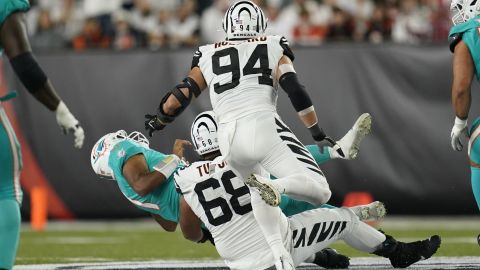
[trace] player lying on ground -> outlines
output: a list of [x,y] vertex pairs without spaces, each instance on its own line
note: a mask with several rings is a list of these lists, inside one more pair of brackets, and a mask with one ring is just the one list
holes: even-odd
[[[173,173],[184,165],[174,156],[168,156],[149,148],[147,139],[140,133],[134,132],[129,135],[124,131],[107,134],[98,141],[93,148],[91,157],[92,167],[97,175],[103,178],[115,179],[125,197],[142,210],[149,212],[166,231],[174,231],[179,219],[179,195],[175,190],[173,182]],[[192,126],[192,136],[197,152],[203,157],[213,152],[218,153],[218,146],[216,134],[216,126],[211,112],[199,114]],[[362,219],[377,219],[385,216],[385,210],[382,203],[376,202],[365,206],[352,207],[352,210]],[[280,207],[287,217],[316,207],[303,201],[296,201],[283,195]],[[341,140],[345,148],[357,153],[362,136],[355,125]],[[336,260],[341,265],[348,263],[348,259],[328,249],[325,253],[327,258],[317,263],[331,263]],[[323,163],[332,158],[327,148],[321,153],[316,145],[308,146],[319,161]],[[181,157],[183,156],[183,147],[188,143],[178,139],[172,152]]]
[[[261,9],[251,1],[240,1],[233,4],[225,13],[223,25],[226,35],[226,40],[202,46],[195,52],[189,75],[178,85],[164,96],[155,115],[147,115],[146,127],[150,134],[157,130],[161,130],[185,109],[205,88],[209,88],[212,105],[219,122],[219,145],[224,158],[245,180],[261,166],[278,179],[273,186],[268,183],[259,183],[252,179],[249,184],[263,187],[261,195],[271,205],[279,205],[281,192],[296,199],[303,200],[318,206],[327,202],[332,194],[325,177],[304,146],[293,146],[277,132],[285,126],[275,111],[279,85],[286,92],[301,121],[310,132],[315,142],[326,142],[336,150],[339,155],[345,155],[339,145],[325,134],[318,124],[317,115],[309,95],[299,81],[293,65],[294,56],[285,38],[280,36],[263,36],[267,26],[267,19]],[[268,216],[269,210],[259,205],[252,210],[271,248],[279,262],[283,260],[291,261],[291,256],[284,248],[275,216]]]
[[[209,155],[207,160],[193,163],[175,173],[175,182],[182,195],[180,202],[180,226],[185,238],[197,242],[205,238],[204,232],[201,228],[202,222],[212,235],[218,252],[232,270],[254,270],[273,269],[277,262],[252,213],[253,204],[266,204],[255,189],[249,189],[234,170],[218,154]],[[406,267],[421,260],[430,258],[439,248],[441,240],[437,234],[425,240],[408,243],[400,242],[360,221],[353,211],[348,208],[325,209],[319,208],[303,212],[287,218],[278,207],[267,206],[271,212],[279,217],[283,245],[287,251],[291,253],[294,265],[289,265],[291,269],[303,262],[313,262],[319,265],[327,265],[333,268],[348,268],[348,261],[341,260],[342,264],[328,265],[329,256],[324,249],[337,240],[343,240],[352,247],[363,252],[371,253],[388,258],[394,267]]]
[[[55,91],[51,83],[42,69],[36,61],[33,55],[28,38],[24,13],[28,11],[30,6],[28,0],[0,0],[0,56],[4,50],[9,60],[13,70],[28,91],[41,103],[51,111],[55,111],[57,123],[65,133],[74,133],[74,147],[81,148],[84,138],[84,131]],[[2,107],[1,103],[15,97],[16,93],[12,92],[0,98],[0,208],[0,269],[12,269],[14,262],[19,239],[20,224],[21,220],[19,206],[22,201],[22,193],[19,179],[22,161],[19,143],[5,112]]]

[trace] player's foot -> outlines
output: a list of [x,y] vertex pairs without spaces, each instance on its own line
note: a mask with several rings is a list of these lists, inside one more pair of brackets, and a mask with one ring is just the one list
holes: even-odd
[[384,204],[379,201],[375,201],[369,204],[355,206],[353,207],[349,207],[359,218],[361,221],[372,220],[379,220],[385,217],[386,213],[386,209]]
[[440,236],[436,235],[432,236],[428,239],[423,240],[409,243],[405,243],[395,240],[392,236],[386,235],[386,240],[382,244],[381,248],[374,252],[374,254],[385,257],[390,259],[392,266],[396,268],[405,268],[416,262],[430,258],[437,251],[440,246],[441,242]]
[[480,247],[480,233],[477,237],[477,242]]
[[262,177],[254,174],[251,175],[251,176],[247,178],[246,183],[249,186],[256,189],[259,193],[262,198],[268,205],[273,206],[275,207],[279,205],[281,201],[281,197],[280,193],[274,186],[271,182],[271,180]]
[[315,258],[313,263],[319,266],[329,269],[345,269],[349,267],[349,262],[350,258],[341,254],[340,254],[335,250],[330,248],[326,248],[315,254]]
[[[359,152],[360,142],[371,132],[372,118],[369,113],[364,113],[358,118],[351,129],[347,132],[345,136],[340,139],[337,143],[343,151],[346,157],[341,157],[340,155],[331,157],[335,158],[341,158],[350,160],[356,158]],[[335,155],[335,150],[331,153]]]

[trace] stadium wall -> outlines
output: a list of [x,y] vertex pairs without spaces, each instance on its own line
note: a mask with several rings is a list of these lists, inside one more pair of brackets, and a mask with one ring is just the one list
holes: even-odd
[[[475,214],[476,210],[470,186],[468,159],[466,151],[458,153],[451,150],[449,136],[454,117],[450,103],[451,67],[451,55],[446,47],[427,47],[339,45],[317,48],[296,48],[295,67],[314,101],[321,125],[327,133],[339,140],[362,112],[370,112],[374,119],[372,134],[362,144],[359,159],[352,161],[334,161],[322,166],[334,194],[331,203],[339,205],[347,193],[353,191],[368,191],[377,199],[386,203],[390,214]],[[6,74],[10,89],[22,89],[18,98],[13,102],[20,125],[42,169],[56,191],[75,215],[81,218],[111,218],[144,216],[124,198],[113,181],[98,180],[90,168],[89,159],[91,147],[105,133],[120,129],[144,131],[144,114],[153,112],[166,91],[181,80],[188,73],[193,50],[156,52],[136,51],[119,53],[102,51],[80,53],[66,52],[38,55],[38,59],[73,112],[80,120],[86,132],[86,140],[83,150],[73,149],[71,138],[61,135],[53,114],[44,109],[25,92],[8,67]],[[196,114],[211,107],[207,92],[196,101],[166,131],[156,134],[151,140],[151,145],[163,152],[170,152],[175,138],[189,139],[189,126]],[[305,144],[313,143],[309,135],[297,118],[285,94],[281,91],[278,103],[279,113]],[[474,120],[479,111],[473,103],[470,119]],[[28,193],[23,208],[23,213],[29,213]],[[191,151],[190,159],[196,158]]]

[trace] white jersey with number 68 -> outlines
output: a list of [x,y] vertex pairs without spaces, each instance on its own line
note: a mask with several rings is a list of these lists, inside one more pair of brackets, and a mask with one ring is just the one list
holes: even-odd
[[[233,269],[252,270],[266,269],[274,264],[273,255],[253,214],[249,189],[244,183],[225,162],[215,165],[215,173],[209,174],[210,161],[196,162],[185,168],[176,172],[174,177],[177,191],[181,193],[188,205],[211,233],[215,241],[215,247],[229,268]],[[287,218],[282,215],[283,232],[287,233],[288,223]]]
[[218,122],[223,123],[232,121],[249,114],[261,111],[276,111],[277,90],[278,84],[275,78],[279,60],[284,54],[293,61],[294,57],[286,39],[280,36],[263,36],[246,40],[224,41],[199,47],[195,53],[192,63],[192,67],[199,67],[210,90],[210,99]]

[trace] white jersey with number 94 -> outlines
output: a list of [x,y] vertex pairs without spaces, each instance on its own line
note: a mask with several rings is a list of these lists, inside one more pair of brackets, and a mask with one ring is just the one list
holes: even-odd
[[199,47],[195,53],[192,63],[192,67],[199,67],[210,91],[210,99],[218,122],[223,123],[232,121],[252,113],[263,111],[276,111],[277,90],[278,84],[275,78],[279,60],[284,55],[288,56],[292,61],[294,57],[285,38],[280,36],[264,36],[245,40],[220,42]]

